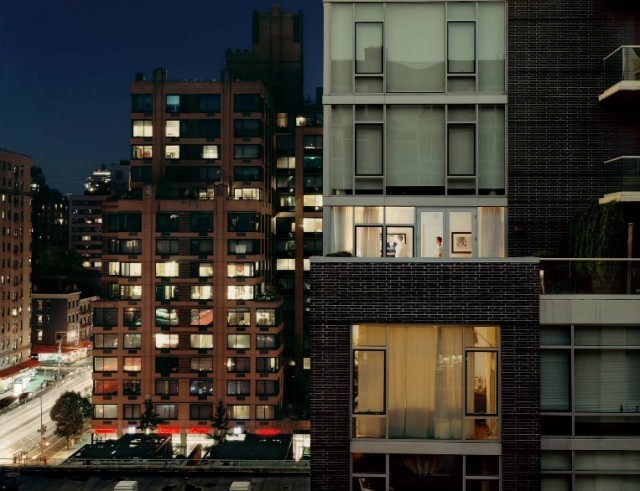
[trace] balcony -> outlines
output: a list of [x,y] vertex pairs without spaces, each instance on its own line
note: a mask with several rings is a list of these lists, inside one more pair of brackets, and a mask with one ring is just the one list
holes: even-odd
[[640,156],[621,156],[605,162],[606,173],[605,184],[605,197],[599,201],[602,203],[612,200],[616,200],[622,202],[640,202]]
[[580,258],[540,258],[540,283],[542,295],[640,295],[640,259]]
[[604,66],[607,84],[606,85],[607,89],[599,96],[599,101],[612,101],[624,103],[640,99],[640,46],[621,46],[604,58]]

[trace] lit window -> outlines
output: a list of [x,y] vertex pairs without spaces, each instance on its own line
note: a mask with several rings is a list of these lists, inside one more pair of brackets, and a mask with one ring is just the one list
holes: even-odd
[[275,419],[276,415],[276,405],[256,405],[256,420],[266,420]]
[[166,98],[166,106],[165,111],[171,113],[175,113],[180,112],[180,95],[167,95]]
[[227,334],[227,349],[250,349],[250,334]]
[[190,380],[189,391],[191,395],[213,395],[213,380],[193,379],[195,380]]
[[246,326],[250,325],[250,313],[248,309],[242,308],[235,309],[229,309],[227,312],[227,324],[230,326]]
[[155,381],[155,395],[178,395],[179,385],[178,380],[172,379],[159,379]]
[[175,334],[157,333],[155,336],[155,347],[158,349],[173,349],[178,347],[179,341],[179,335]]
[[190,367],[191,371],[198,372],[213,372],[213,362],[211,357],[191,357],[190,360]]
[[95,404],[93,408],[94,408],[93,415],[94,419],[117,419],[117,405],[109,405]]
[[132,122],[133,126],[133,137],[152,137],[152,129],[153,129],[151,120],[135,120]]
[[190,347],[196,349],[213,349],[213,334],[190,334]]
[[175,138],[180,137],[180,121],[176,120],[168,120],[167,122],[166,120],[165,132],[165,136],[167,137],[171,137]]
[[123,370],[127,372],[137,372],[141,371],[142,357],[124,357],[123,364]]
[[166,145],[165,148],[165,158],[168,159],[179,159],[180,157],[180,146],[178,145]]
[[250,405],[228,405],[227,408],[228,416],[230,420],[245,420],[250,419]]
[[322,233],[322,218],[303,218],[303,229],[305,233]]
[[209,326],[213,325],[213,309],[190,309],[190,326]]
[[228,263],[227,268],[227,277],[231,278],[238,277],[254,277],[254,263]]
[[132,159],[148,159],[152,158],[152,145],[132,145]]
[[124,334],[123,348],[128,349],[136,349],[141,348],[141,334]]
[[193,300],[207,300],[213,298],[213,289],[211,285],[191,285],[191,294],[190,298]]
[[227,395],[239,395],[241,396],[250,395],[250,381],[246,380],[228,380],[227,383]]
[[250,358],[246,357],[229,357],[226,362],[227,372],[230,373],[249,373],[251,368]]
[[118,370],[118,357],[94,357],[94,372],[112,372]]
[[155,267],[156,269],[156,277],[179,277],[179,263],[172,261],[168,262],[156,263]]
[[155,308],[155,326],[178,326],[178,314],[177,309],[173,308],[168,309],[166,308]]
[[254,298],[254,286],[248,285],[232,285],[227,287],[227,300],[250,300]]
[[281,258],[277,259],[276,268],[278,271],[295,270],[295,259],[279,259]]
[[322,207],[323,205],[322,195],[304,195],[303,200],[303,206],[306,207]]
[[219,149],[218,145],[203,145],[202,150],[202,155],[201,155],[203,159],[218,159],[219,157]]

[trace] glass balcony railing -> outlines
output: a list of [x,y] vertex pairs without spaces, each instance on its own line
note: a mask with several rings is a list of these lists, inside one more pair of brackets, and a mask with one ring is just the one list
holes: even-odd
[[606,86],[605,90],[599,97],[600,101],[612,96],[620,92],[628,90],[637,91],[640,86],[640,46],[621,46],[604,58],[604,66],[606,77]]
[[605,190],[606,194],[619,193],[640,192],[640,156],[621,156],[605,162],[606,181]]
[[540,258],[540,286],[541,294],[551,295],[556,294],[612,294],[616,295],[627,294],[640,295],[640,259],[578,258]]

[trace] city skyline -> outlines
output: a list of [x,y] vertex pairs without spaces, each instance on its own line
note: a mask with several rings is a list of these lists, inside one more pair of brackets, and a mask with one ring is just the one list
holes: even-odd
[[137,71],[149,77],[155,67],[167,68],[170,80],[219,79],[227,50],[251,50],[250,22],[253,11],[265,11],[278,2],[284,10],[303,11],[305,21],[304,46],[306,60],[304,93],[314,98],[316,87],[321,85],[322,57],[322,5],[320,1],[306,2],[259,0],[221,4],[190,0],[169,14],[171,3],[144,1],[132,3],[119,1],[84,3],[75,0],[53,4],[40,0],[27,4],[13,2],[5,6],[5,14],[0,20],[0,58],[4,60],[4,70],[0,71],[0,89],[4,117],[0,119],[0,147],[33,157],[34,165],[43,168],[49,186],[65,193],[82,194],[85,175],[103,165],[130,159],[129,89]]

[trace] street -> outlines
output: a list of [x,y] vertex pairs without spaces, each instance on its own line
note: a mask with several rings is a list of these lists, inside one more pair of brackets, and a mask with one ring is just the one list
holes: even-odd
[[63,440],[54,435],[55,424],[51,420],[49,414],[52,407],[60,395],[68,390],[83,393],[91,390],[91,371],[84,367],[64,370],[71,371],[68,375],[48,388],[34,393],[33,398],[22,404],[14,405],[12,409],[4,414],[0,415],[0,465],[13,465],[15,456],[20,456],[21,464],[39,463],[40,449],[40,435],[39,431],[41,423],[47,428],[44,434],[46,441],[50,443],[47,454],[54,448],[58,450],[61,449],[59,440]]

